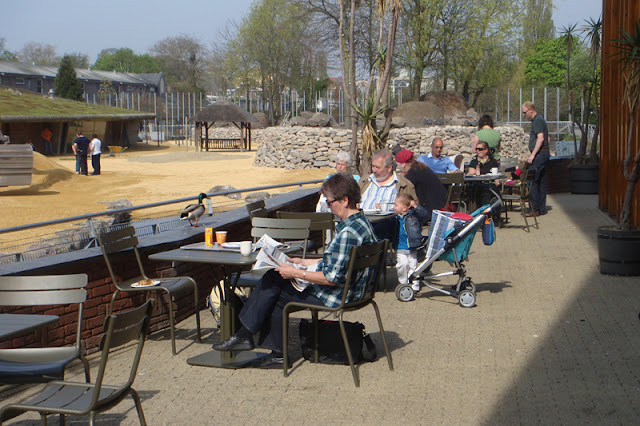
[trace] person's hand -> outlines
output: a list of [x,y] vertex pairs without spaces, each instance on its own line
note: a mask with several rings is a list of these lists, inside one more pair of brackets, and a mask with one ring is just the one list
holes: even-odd
[[303,264],[303,259],[299,258],[289,258],[289,261],[294,264]]
[[375,206],[376,209],[381,209],[381,205],[380,203],[376,203]]
[[416,208],[418,204],[416,200],[412,200],[410,201],[411,207]]
[[277,268],[274,269],[285,279],[289,279],[294,278],[296,271],[299,271],[294,267],[289,265],[283,264],[282,264]]
[[532,154],[531,154],[528,159],[527,162],[530,164],[532,164],[534,160],[535,156]]

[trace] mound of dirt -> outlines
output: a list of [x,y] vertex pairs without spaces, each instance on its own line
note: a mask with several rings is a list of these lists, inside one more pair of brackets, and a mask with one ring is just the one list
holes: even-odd
[[34,151],[34,160],[32,180],[32,186],[37,185],[38,189],[46,188],[60,181],[66,180],[70,178],[74,175],[74,172],[61,165],[54,160]]
[[430,102],[413,101],[409,102],[406,102],[397,107],[393,113],[393,119],[404,119],[405,125],[408,127],[418,128],[433,124],[444,124],[443,117],[443,109],[435,104]]
[[420,101],[433,104],[441,108],[443,113],[443,117],[446,122],[453,118],[458,117],[465,116],[469,108],[469,106],[462,95],[458,93],[449,91],[442,91],[438,92],[429,92],[421,96]]

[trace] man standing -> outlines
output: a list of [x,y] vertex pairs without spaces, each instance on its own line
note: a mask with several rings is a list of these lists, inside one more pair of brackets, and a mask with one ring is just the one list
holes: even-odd
[[441,155],[443,147],[443,142],[441,138],[434,138],[431,144],[431,153],[420,155],[417,160],[425,164],[435,173],[443,174],[449,172],[461,172],[449,158]]
[[530,194],[533,211],[526,214],[529,216],[546,214],[546,165],[550,157],[549,146],[548,129],[547,124],[543,117],[536,112],[533,102],[525,102],[521,108],[523,116],[531,120],[531,128],[529,142],[529,149],[531,153],[527,161],[531,165],[530,167],[536,169],[536,174],[531,186]]
[[93,133],[93,138],[90,145],[91,159],[93,171],[92,175],[99,175],[101,167],[100,168],[101,145],[101,140],[98,139],[97,134]]
[[78,174],[88,175],[87,162],[87,157],[89,149],[90,144],[90,140],[84,136],[82,130],[78,130],[76,133],[76,138],[74,144],[73,143],[74,151],[77,156],[77,162],[79,166]]
[[44,147],[44,155],[54,155],[53,146],[52,148],[51,138],[53,134],[53,132],[47,127],[45,127],[41,132],[41,137],[43,141]]

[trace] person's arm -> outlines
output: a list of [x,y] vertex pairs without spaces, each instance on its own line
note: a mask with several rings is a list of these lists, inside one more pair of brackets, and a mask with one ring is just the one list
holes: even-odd
[[537,137],[536,142],[534,148],[531,153],[531,154],[528,159],[528,164],[532,164],[535,157],[537,153],[538,153],[542,146],[544,141],[544,133],[537,133]]
[[74,143],[72,145],[72,150],[74,155],[77,155],[77,145],[78,144]]
[[293,258],[289,258],[290,263],[298,264],[304,266],[309,266],[318,263],[320,259],[311,259]]
[[474,134],[472,138],[472,152],[476,152],[475,151],[476,146],[479,141],[479,140],[476,134]]
[[480,168],[479,167],[479,164],[477,160],[476,161],[475,159],[470,162],[468,172],[469,175],[475,175],[476,173],[476,167]]

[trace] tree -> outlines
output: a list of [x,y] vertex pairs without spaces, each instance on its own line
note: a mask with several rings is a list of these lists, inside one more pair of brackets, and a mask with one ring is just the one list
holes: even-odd
[[89,64],[88,55],[81,53],[67,53],[66,56],[69,56],[73,64],[74,68],[86,69],[89,68]]
[[5,47],[6,41],[4,37],[0,37],[0,61],[9,61],[14,62],[18,61],[18,59],[15,53],[8,50],[5,50]]
[[565,47],[561,38],[547,40],[543,39],[537,40],[530,51],[531,52],[525,59],[526,64],[524,73],[527,83],[535,85],[542,85],[548,87],[560,87],[564,85],[565,81],[565,73],[567,65],[566,58]]
[[168,85],[177,90],[188,91],[201,91],[204,85],[203,78],[205,72],[204,68],[209,51],[201,43],[198,39],[188,35],[183,34],[181,35],[167,38],[154,44],[150,51],[162,70]]
[[154,58],[147,54],[138,55],[128,48],[121,48],[119,49],[105,49],[101,51],[92,69],[107,71],[116,71],[126,73],[158,73],[162,70]]
[[520,52],[522,57],[526,56],[539,40],[550,40],[555,38],[555,27],[552,18],[552,0],[525,0],[526,13],[523,20],[521,45]]
[[56,56],[56,51],[54,46],[45,43],[27,42],[18,53],[18,57],[21,61],[43,66],[57,66],[60,62],[60,58]]
[[55,88],[56,96],[79,101],[82,100],[83,90],[79,81],[77,78],[71,57],[65,55],[61,60],[55,82]]

